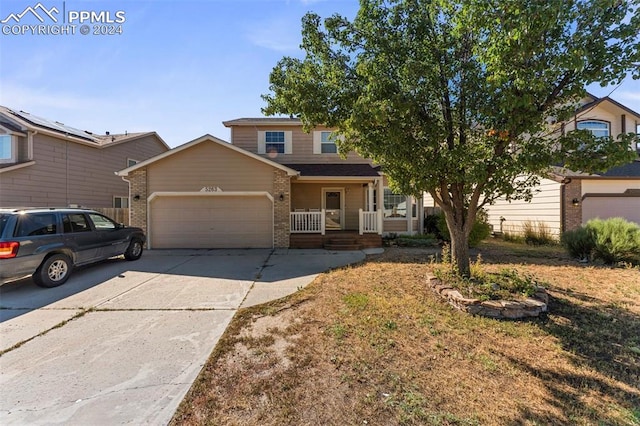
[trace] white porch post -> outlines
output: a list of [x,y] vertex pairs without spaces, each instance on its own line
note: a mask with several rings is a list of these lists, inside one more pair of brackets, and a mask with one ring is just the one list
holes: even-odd
[[405,199],[406,207],[406,212],[407,228],[407,232],[411,235],[413,231],[412,224],[413,217],[412,216],[412,205],[413,197],[409,196],[406,196],[406,201]]
[[368,200],[367,211],[371,212],[374,211],[374,190],[373,183],[368,183]]
[[383,231],[383,226],[384,204],[384,198],[383,177],[378,178],[376,183],[377,189],[377,208],[378,216],[377,214],[378,220],[378,234],[382,235]]
[[417,199],[417,208],[418,224],[418,228],[419,234],[423,234],[424,232],[424,195]]

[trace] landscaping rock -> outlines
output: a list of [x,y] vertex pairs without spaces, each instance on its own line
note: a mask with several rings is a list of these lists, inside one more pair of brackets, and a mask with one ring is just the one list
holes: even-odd
[[429,276],[428,275],[427,280],[431,289],[455,308],[473,315],[477,315],[499,319],[518,319],[538,316],[543,312],[547,312],[548,299],[548,295],[546,291],[543,287],[539,287],[533,297],[522,300],[499,300],[481,301],[478,299],[465,297],[457,290],[441,282],[438,278]]

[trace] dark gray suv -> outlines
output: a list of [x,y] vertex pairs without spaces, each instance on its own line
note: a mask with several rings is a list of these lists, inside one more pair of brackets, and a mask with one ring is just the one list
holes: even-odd
[[75,267],[122,255],[128,260],[138,260],[142,255],[145,238],[142,229],[124,226],[93,210],[64,208],[22,208],[20,209],[0,209],[0,284],[30,275],[36,284],[43,287],[53,287],[61,285],[66,282]]

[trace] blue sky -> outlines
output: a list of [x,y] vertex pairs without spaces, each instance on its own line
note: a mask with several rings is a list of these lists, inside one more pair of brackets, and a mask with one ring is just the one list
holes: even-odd
[[[125,11],[121,35],[93,35],[93,24],[89,24],[91,34],[81,35],[79,22],[73,35],[0,35],[0,104],[97,133],[108,131],[115,133],[146,131],[157,131],[170,146],[174,147],[208,133],[228,141],[230,132],[220,122],[241,117],[260,116],[264,103],[259,95],[267,93],[269,72],[282,56],[300,56],[300,19],[309,10],[325,17],[337,12],[351,18],[357,13],[358,0],[214,0],[186,1],[160,0],[152,1],[134,0],[89,1],[85,0],[39,0],[46,9],[58,8],[60,17],[71,11],[108,12],[113,21],[116,11]],[[636,111],[640,111],[640,82],[629,78],[610,96]],[[1,0],[0,5],[0,20],[29,6],[36,7],[38,0]],[[589,87],[596,96],[606,96],[613,88]],[[33,16],[25,15],[19,24],[40,24]]]

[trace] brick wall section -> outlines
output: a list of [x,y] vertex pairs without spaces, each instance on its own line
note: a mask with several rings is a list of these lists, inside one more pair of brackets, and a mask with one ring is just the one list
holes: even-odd
[[[273,191],[274,203],[274,246],[277,248],[289,248],[290,224],[290,209],[291,201],[290,178],[285,171],[276,168],[274,171]],[[283,194],[284,200],[280,202],[280,194]]]
[[[145,168],[132,171],[127,178],[130,182],[130,226],[141,227],[147,235],[147,170]],[[133,198],[137,195],[141,196],[138,201]]]
[[[562,225],[562,231],[564,232],[579,228],[582,224],[582,200],[581,179],[573,179],[572,181],[564,185],[564,196],[562,201],[564,214],[564,222]],[[573,205],[573,200],[578,199],[580,203],[576,206]]]

